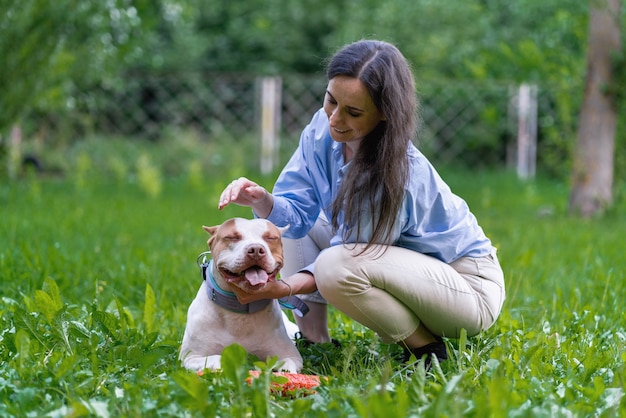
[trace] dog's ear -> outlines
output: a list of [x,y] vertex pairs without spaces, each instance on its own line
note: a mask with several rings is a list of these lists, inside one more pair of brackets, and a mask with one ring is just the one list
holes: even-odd
[[202,227],[206,232],[212,236],[215,235],[216,232],[219,227],[219,225],[215,225],[217,226],[209,226],[211,227],[206,226],[202,226]]
[[283,227],[277,227],[277,228],[279,231],[281,235],[281,236],[289,229],[290,225],[289,224]]

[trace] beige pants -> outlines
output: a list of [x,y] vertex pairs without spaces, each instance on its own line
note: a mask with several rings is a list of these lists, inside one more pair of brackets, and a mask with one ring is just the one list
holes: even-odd
[[[300,256],[299,264],[315,261],[315,277],[319,292],[333,306],[348,316],[378,333],[383,341],[389,343],[402,340],[411,335],[422,323],[432,334],[454,338],[459,336],[461,329],[465,329],[470,337],[491,326],[499,315],[505,296],[503,273],[494,250],[490,256],[479,258],[465,257],[448,264],[429,256],[403,248],[391,246],[386,247],[384,253],[369,253],[354,257],[364,246],[337,246],[328,248],[320,252],[322,245],[319,228],[328,229],[327,221],[322,220],[306,238],[285,243],[286,256]],[[291,257],[290,274],[297,270]],[[318,300],[319,296],[313,296],[309,300]]]

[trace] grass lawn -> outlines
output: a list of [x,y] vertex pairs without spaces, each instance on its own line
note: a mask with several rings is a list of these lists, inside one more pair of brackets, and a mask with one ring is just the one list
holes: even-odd
[[[523,183],[508,173],[441,172],[456,193],[464,197],[497,247],[506,276],[507,298],[502,316],[490,330],[474,338],[447,341],[452,359],[426,373],[422,367],[401,365],[393,358],[399,348],[381,344],[375,334],[333,310],[331,316],[332,335],[343,344],[339,349],[326,345],[302,348],[306,373],[328,376],[312,396],[296,393],[286,397],[269,391],[272,360],[250,358],[235,347],[228,351],[223,372],[198,375],[183,370],[176,359],[184,328],[186,311],[201,281],[195,257],[206,248],[207,235],[200,226],[216,224],[233,216],[250,216],[247,208],[230,207],[221,212],[216,209],[219,193],[232,176],[208,176],[201,184],[183,176],[178,179],[152,180],[121,181],[101,175],[62,179],[29,178],[0,184],[0,416],[204,416],[457,417],[626,417],[626,349],[626,262],[625,249],[626,219],[623,202],[600,219],[582,220],[566,215],[567,186],[545,180]],[[261,369],[261,377],[248,384],[245,377],[251,368]]]

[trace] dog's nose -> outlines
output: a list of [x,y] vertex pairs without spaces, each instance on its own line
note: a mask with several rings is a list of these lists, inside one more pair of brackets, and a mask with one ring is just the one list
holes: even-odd
[[250,245],[247,250],[248,255],[254,258],[259,258],[264,256],[266,252],[264,247],[261,245]]

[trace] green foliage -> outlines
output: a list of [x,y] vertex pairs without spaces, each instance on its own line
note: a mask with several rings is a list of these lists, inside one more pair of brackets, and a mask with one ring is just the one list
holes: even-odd
[[288,72],[315,73],[322,69],[321,58],[327,56],[330,48],[335,49],[334,36],[337,27],[341,25],[342,1],[320,3],[315,0],[306,0],[293,3],[280,0],[256,0],[225,2],[216,2],[205,0],[189,0],[198,13],[193,17],[194,31],[203,49],[197,56],[196,67],[206,71],[239,73],[244,72],[253,72],[259,74],[278,74]]
[[624,29],[624,34],[622,37],[622,49],[614,54],[612,58],[612,68],[614,79],[612,85],[607,87],[607,91],[613,95],[617,105],[626,103],[626,29]]
[[[625,263],[622,243],[626,226],[623,201],[603,219],[581,221],[566,215],[567,186],[552,181],[520,182],[512,174],[440,170],[453,189],[465,198],[498,248],[506,276],[507,298],[502,315],[492,328],[476,337],[446,341],[452,359],[426,372],[421,366],[398,364],[399,346],[381,344],[376,335],[331,308],[330,321],[333,337],[340,341],[341,347],[328,344],[299,347],[305,361],[304,372],[326,376],[314,395],[295,394],[285,397],[269,391],[271,383],[281,381],[270,372],[277,359],[255,359],[237,345],[226,348],[222,372],[198,375],[182,369],[177,358],[187,308],[201,281],[195,258],[206,246],[202,224],[213,224],[232,216],[251,216],[247,208],[230,207],[219,213],[215,206],[222,187],[233,178],[227,170],[207,176],[201,191],[183,175],[163,178],[161,194],[150,197],[135,182],[101,174],[98,156],[92,153],[93,163],[81,189],[73,179],[31,177],[0,185],[0,295],[0,416],[372,416],[474,417],[497,416],[623,416],[626,412],[624,393],[626,377],[625,324],[622,302],[626,297]],[[260,378],[245,382],[250,369],[259,369]],[[143,149],[123,160],[131,168]]]
[[[537,84],[548,108],[540,109],[539,132],[539,167],[560,178],[567,177],[583,86],[588,14],[588,2],[576,0],[543,1],[455,0],[440,2],[425,0],[353,1],[307,1],[261,0],[219,2],[204,0],[142,0],[88,1],[64,0],[55,2],[0,0],[0,49],[7,52],[0,64],[0,137],[6,137],[9,127],[32,115],[35,126],[28,126],[27,132],[45,132],[49,123],[58,129],[52,140],[45,138],[47,148],[51,142],[73,142],[92,130],[96,120],[107,118],[108,113],[119,108],[118,96],[127,98],[125,113],[133,115],[133,107],[150,106],[141,99],[150,92],[150,83],[161,82],[153,76],[172,75],[191,86],[204,82],[198,74],[230,73],[277,74],[285,76],[291,73],[321,74],[325,59],[341,45],[362,38],[380,38],[396,43],[413,65],[421,91],[423,82],[450,84],[450,80],[477,81],[501,86],[529,82]],[[470,142],[466,153],[474,166],[474,156],[503,154],[501,138],[486,138],[483,131],[507,111],[501,103],[482,103],[481,117],[459,136]],[[622,97],[623,71],[619,70],[615,85],[606,87]],[[145,132],[132,132],[134,136],[161,137],[145,123]],[[193,97],[178,98],[193,108],[200,105]],[[0,140],[0,163],[7,153],[5,143]],[[623,68],[622,59],[617,53],[614,68]],[[125,176],[124,167],[117,164],[117,176]],[[202,125],[211,125],[213,121],[202,120]],[[168,110],[159,109],[161,118]],[[618,143],[625,136],[619,131]]]
[[493,78],[545,84],[567,85],[584,75],[585,46],[587,34],[588,6],[585,2],[574,0],[564,0],[557,2],[544,2],[532,0],[509,2],[498,0],[489,0],[476,5],[476,24],[479,28],[478,43],[478,55],[469,56],[465,59],[471,76],[481,78]]
[[20,2],[8,0],[1,0],[0,8],[3,12],[0,22],[0,50],[4,52],[0,73],[0,106],[3,110],[0,114],[0,132],[4,131],[9,125],[17,120],[24,108],[20,103],[35,101],[42,92],[52,83],[53,76],[50,70],[54,67],[55,61],[62,39],[54,35],[59,28],[63,27],[63,23],[68,14],[67,4],[61,3],[53,7],[46,7],[48,2],[35,0]]
[[83,87],[97,80],[112,76],[120,67],[119,61],[130,55],[141,20],[137,9],[131,1],[121,0],[103,2],[92,1],[61,0],[53,2],[41,0],[0,0],[0,50],[4,52],[0,68],[0,116],[0,133],[4,133],[8,127],[34,108],[46,110],[63,110],[73,107],[72,92],[77,85]]
[[[36,147],[26,148],[25,152],[30,152],[41,156],[41,162],[45,169],[44,174],[50,176],[66,176],[72,180],[79,191],[95,176],[102,176],[116,183],[122,184],[129,183],[137,184],[143,194],[158,196],[162,191],[166,178],[183,178],[199,192],[206,190],[208,178],[226,173],[235,178],[258,169],[259,162],[257,158],[249,158],[250,155],[258,155],[259,144],[256,138],[223,136],[210,139],[198,135],[192,130],[185,131],[178,130],[164,132],[161,140],[157,143],[144,140],[119,137],[91,136],[81,141],[74,142],[66,146],[60,145],[45,150]],[[0,171],[0,179],[5,174]]]
[[[114,85],[124,81],[117,76],[138,69],[150,72],[176,72],[193,70],[216,72],[253,72],[257,74],[318,73],[323,67],[323,59],[343,44],[364,37],[375,37],[395,42],[414,65],[418,74],[423,77],[468,78],[567,83],[579,77],[583,70],[587,12],[586,3],[574,0],[505,2],[501,0],[471,1],[456,0],[443,3],[429,1],[395,0],[385,2],[344,0],[332,2],[306,1],[302,2],[260,1],[209,2],[205,0],[157,1],[76,2],[72,0],[50,3],[32,0],[25,3],[12,0],[2,0],[6,13],[0,27],[11,31],[0,37],[0,45],[5,41],[8,50],[15,49],[14,40],[19,39],[19,52],[9,54],[10,58],[23,61],[5,61],[0,69],[8,77],[0,77],[9,87],[15,74],[24,74],[25,65],[29,66],[29,80],[52,92],[60,99],[61,87],[67,95],[75,87],[89,87],[93,82]],[[26,94],[23,90],[21,95],[7,96],[7,104],[15,105]],[[56,76],[71,76],[70,86],[59,85]],[[351,19],[338,20],[347,14]],[[51,63],[60,67],[50,69]]]
[[426,0],[355,1],[351,0],[286,2],[282,0],[260,1],[209,2],[205,0],[190,0],[174,2],[156,2],[149,16],[160,22],[151,32],[144,32],[144,49],[134,64],[146,69],[169,71],[194,68],[212,72],[253,72],[258,74],[317,73],[323,68],[323,60],[341,45],[362,38],[380,38],[396,43],[414,65],[418,74],[425,77],[468,78],[567,83],[584,71],[584,49],[586,34],[587,4],[576,0],[561,0],[557,2],[526,0],[512,3],[503,0],[434,2]]

